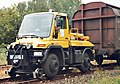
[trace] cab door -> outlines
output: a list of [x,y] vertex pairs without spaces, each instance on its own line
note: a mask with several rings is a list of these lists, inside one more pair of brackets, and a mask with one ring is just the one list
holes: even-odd
[[68,37],[69,30],[68,25],[68,21],[66,16],[56,16],[55,20],[55,24],[54,25],[55,30],[54,33],[55,31],[54,39],[55,37],[55,42],[56,42],[64,48],[68,48],[69,46],[69,35]]

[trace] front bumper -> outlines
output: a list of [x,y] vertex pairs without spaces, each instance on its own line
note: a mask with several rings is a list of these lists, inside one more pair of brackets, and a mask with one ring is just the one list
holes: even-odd
[[39,64],[40,66],[40,62],[41,64],[43,57],[44,59],[44,50],[32,49],[22,49],[22,51],[20,51],[20,50],[16,52],[16,53],[15,55],[15,50],[13,49],[9,49],[7,55],[7,59],[8,65],[12,65],[16,63],[16,64],[20,62],[21,62],[20,66],[18,67],[30,67],[31,69],[31,65],[33,68],[33,66],[37,66]]

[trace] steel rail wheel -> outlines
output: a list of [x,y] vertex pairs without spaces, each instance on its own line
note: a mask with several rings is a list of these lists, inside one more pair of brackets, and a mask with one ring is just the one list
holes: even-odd
[[16,72],[15,74],[16,69],[13,67],[14,68],[10,68],[8,74],[11,78],[15,78],[16,76]]

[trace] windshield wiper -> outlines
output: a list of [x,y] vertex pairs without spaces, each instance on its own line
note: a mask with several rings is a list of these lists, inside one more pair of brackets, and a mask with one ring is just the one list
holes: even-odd
[[38,38],[40,36],[34,35],[22,35],[24,36],[19,36],[20,38],[24,37],[22,38],[29,38],[27,37],[34,38],[32,37]]

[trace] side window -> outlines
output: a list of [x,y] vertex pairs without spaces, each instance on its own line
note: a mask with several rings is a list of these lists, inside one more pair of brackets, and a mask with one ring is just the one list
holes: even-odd
[[55,32],[53,37],[57,39],[58,38],[58,34],[60,31],[60,29],[66,29],[66,17],[64,16],[56,16],[55,20],[54,29],[55,27]]
[[56,19],[56,26],[59,27],[61,28],[59,29],[65,29],[66,27],[66,17],[64,16],[57,16]]

